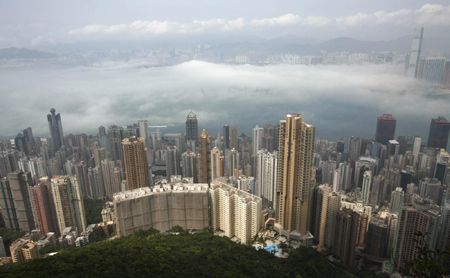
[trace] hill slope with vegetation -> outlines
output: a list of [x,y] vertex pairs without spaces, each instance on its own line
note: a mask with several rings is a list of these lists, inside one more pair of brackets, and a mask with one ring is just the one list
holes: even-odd
[[43,259],[36,259],[20,264],[11,264],[0,267],[0,277],[304,277],[347,277],[342,271],[331,266],[321,254],[312,249],[301,248],[294,251],[288,259],[281,259],[263,250],[257,251],[252,247],[234,243],[227,238],[217,237],[209,230],[204,230],[196,234],[164,235],[155,230],[140,231],[132,235],[114,240],[107,240],[81,248],[70,248],[64,249],[54,256]]

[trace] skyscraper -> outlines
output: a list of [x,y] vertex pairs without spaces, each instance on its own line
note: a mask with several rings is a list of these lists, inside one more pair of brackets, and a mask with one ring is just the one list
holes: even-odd
[[431,120],[431,122],[428,140],[427,145],[427,147],[446,149],[447,147],[448,140],[450,128],[450,122],[446,120],[443,116],[439,116],[439,117]]
[[28,154],[27,144],[24,135],[22,133],[18,133],[18,134],[15,138],[15,146],[16,150],[23,152],[26,154]]
[[407,76],[417,78],[418,69],[419,61],[420,61],[421,49],[423,37],[424,28],[417,28],[414,30],[414,34],[411,51],[409,58],[407,72]]
[[198,183],[206,183],[210,184],[211,180],[211,136],[208,136],[206,130],[203,130],[200,138],[199,147],[199,151],[197,157]]
[[264,206],[270,207],[274,207],[275,202],[276,198],[277,172],[278,164],[278,151],[271,153],[264,149],[257,152],[257,163],[256,176],[259,195],[262,199]]
[[180,159],[181,155],[180,154],[180,150],[175,146],[169,146],[166,151],[166,174],[169,181],[172,174],[173,175],[181,175],[180,164]]
[[383,114],[382,116],[377,118],[377,123],[375,141],[381,144],[386,145],[387,145],[388,141],[394,139],[396,123],[396,120],[392,115],[388,114]]
[[139,137],[144,138],[144,143],[147,149],[150,149],[150,142],[148,128],[148,121],[146,120],[140,120],[138,121],[139,129]]
[[48,179],[41,179],[40,183],[30,188],[30,192],[32,205],[34,212],[36,224],[36,228],[40,230],[44,234],[52,232],[59,234],[59,229],[57,223],[55,206],[54,203],[51,189],[51,185]]
[[25,129],[24,128],[23,132],[27,145],[28,153],[30,153],[34,150],[34,146],[35,144],[33,135],[31,127],[29,127]]
[[197,143],[198,141],[198,121],[196,115],[192,111],[187,115],[186,120],[186,140],[195,140]]
[[209,191],[211,203],[211,223],[214,230],[219,229],[223,230],[226,236],[231,237],[235,236],[241,240],[241,243],[246,244],[251,241],[253,237],[257,234],[261,226],[261,216],[262,202],[261,198],[255,196],[242,190],[237,189],[231,185],[226,183],[226,180],[217,180],[212,183]]
[[404,198],[404,192],[401,187],[397,187],[396,190],[391,193],[390,206],[390,212],[393,213],[398,214],[401,209],[402,204],[403,206]]
[[256,126],[253,130],[252,141],[253,139],[253,154],[257,154],[258,151],[262,148],[263,148],[263,142],[264,129],[259,127],[257,124]]
[[314,137],[315,127],[303,121],[303,117],[297,113],[293,115],[287,115],[286,120],[280,121],[278,164],[278,175],[276,205],[277,216],[275,225],[275,229],[280,233],[299,238],[307,234],[307,225],[309,201],[309,193],[311,178],[311,166],[313,153]]
[[435,250],[437,243],[438,233],[441,216],[439,211],[439,207],[434,207],[428,200],[417,197],[413,199],[413,204],[406,204],[402,206],[399,212],[396,233],[395,235],[392,256],[392,261],[399,267],[404,267],[404,262],[415,259],[417,255],[415,251],[420,242],[414,241],[417,239],[416,232],[420,232],[425,235],[425,240],[424,244],[431,250]]
[[227,125],[226,123],[223,127],[223,129],[224,149],[230,149],[230,131],[228,123]]
[[219,149],[216,146],[211,152],[211,180],[213,181],[217,178],[221,176],[221,165],[220,158],[221,154]]
[[334,240],[333,253],[347,266],[351,266],[355,264],[355,252],[357,240],[358,230],[360,215],[356,212],[349,208],[343,208],[342,210],[337,212],[336,219],[335,227]]
[[363,178],[362,187],[362,201],[366,204],[370,203],[369,202],[371,189],[372,173],[371,171],[365,171]]
[[127,184],[127,190],[132,190],[138,188],[144,187],[148,187],[149,183],[148,162],[144,144],[144,138],[129,137],[122,141],[124,158],[124,165]]
[[74,174],[69,176],[61,176],[51,179],[51,186],[52,194],[55,206],[58,227],[60,235],[66,227],[76,227],[80,231],[86,231],[86,217],[85,215],[83,198],[77,177]]
[[29,193],[29,188],[32,184],[31,174],[28,172],[22,172],[21,169],[8,174],[6,179],[0,180],[1,197],[3,198],[2,214],[6,225],[10,230],[28,232],[35,229],[35,225]]
[[422,78],[431,83],[438,84],[442,82],[444,71],[445,63],[445,59],[426,59],[423,64],[423,74]]
[[420,136],[415,136],[413,148],[414,163],[414,167],[416,168],[418,161],[420,151],[421,147],[421,140]]
[[121,144],[124,137],[123,131],[122,127],[115,125],[113,125],[108,127],[108,135],[110,150],[110,159],[114,161],[120,160],[123,164],[124,162],[124,157],[122,144]]
[[195,153],[188,150],[188,151],[182,154],[182,173],[183,177],[192,177],[195,183],[197,182],[197,178],[196,159],[196,155]]
[[446,61],[444,65],[444,69],[442,78],[441,85],[448,88],[449,86],[450,88],[450,61]]
[[237,125],[235,126],[231,126],[230,129],[230,149],[233,149],[238,150],[239,145],[238,144],[238,127]]
[[60,150],[61,146],[65,145],[64,142],[63,130],[61,121],[61,117],[59,113],[55,116],[55,109],[53,108],[49,111],[52,113],[47,115],[50,133],[53,146],[53,151],[55,152],[59,150]]

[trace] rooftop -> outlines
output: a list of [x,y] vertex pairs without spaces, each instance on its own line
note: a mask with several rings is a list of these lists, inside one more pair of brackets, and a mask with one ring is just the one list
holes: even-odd
[[228,196],[235,195],[244,199],[245,202],[254,202],[259,203],[257,202],[262,202],[261,198],[239,189],[235,188],[232,184],[228,183],[227,182],[226,180],[222,178],[218,178],[211,183],[211,190],[219,189],[219,188],[228,192]]
[[114,202],[119,202],[124,200],[133,199],[138,197],[142,197],[147,195],[151,195],[163,192],[178,192],[201,191],[208,191],[208,185],[201,183],[189,185],[180,183],[168,183],[170,184],[165,184],[161,186],[154,186],[153,188],[145,187],[140,188],[132,190],[129,190],[117,193],[113,195]]

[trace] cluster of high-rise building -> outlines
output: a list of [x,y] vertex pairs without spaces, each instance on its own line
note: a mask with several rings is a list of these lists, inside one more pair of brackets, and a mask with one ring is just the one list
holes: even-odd
[[[85,216],[83,198],[99,198],[113,201],[102,213],[104,220],[114,222],[119,236],[126,236],[140,229],[154,228],[165,232],[178,225],[187,230],[198,230],[209,227],[244,244],[250,243],[261,230],[272,228],[279,235],[307,247],[316,246],[319,251],[328,251],[347,266],[355,266],[362,257],[400,266],[413,257],[416,244],[414,232],[419,231],[427,234],[426,243],[430,249],[450,247],[449,189],[450,177],[449,165],[450,154],[446,152],[450,127],[450,123],[442,116],[432,119],[427,144],[423,145],[420,136],[395,136],[397,121],[391,114],[385,114],[377,118],[374,138],[340,138],[336,142],[315,137],[315,127],[305,121],[301,114],[289,114],[275,125],[255,126],[251,139],[244,134],[239,136],[238,126],[223,125],[223,132],[213,136],[198,128],[198,117],[192,112],[186,117],[186,132],[161,134],[161,130],[149,133],[147,121],[142,120],[125,128],[121,126],[99,127],[97,135],[63,135],[61,116],[52,109],[48,119],[51,137],[46,139],[33,137],[31,128],[27,128],[15,138],[14,143],[5,140],[0,143],[0,188],[2,192],[0,205],[2,219],[8,229],[27,232],[40,231],[41,239],[59,236],[78,246],[84,246],[87,242],[85,231],[90,230]],[[34,257],[34,240],[24,238],[14,243],[16,261]]]
[[405,69],[408,76],[427,81],[433,84],[438,84],[445,88],[450,88],[450,61],[443,57],[431,57],[421,58],[421,52],[424,28],[416,28],[414,31],[413,41],[411,50],[410,54],[406,54]]

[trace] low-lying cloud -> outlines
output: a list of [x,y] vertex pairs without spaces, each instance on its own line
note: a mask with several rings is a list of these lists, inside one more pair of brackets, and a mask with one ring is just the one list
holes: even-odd
[[372,13],[359,13],[352,15],[337,17],[311,16],[305,17],[290,13],[277,17],[247,20],[244,18],[239,18],[230,20],[221,18],[206,20],[195,20],[187,23],[155,20],[151,21],[141,20],[130,23],[111,25],[90,25],[69,31],[69,34],[77,36],[96,35],[100,34],[105,35],[130,35],[136,37],[151,34],[169,34],[167,33],[184,34],[223,31],[248,30],[257,30],[263,28],[284,27],[297,25],[302,26],[318,28],[329,26],[333,26],[339,29],[345,29],[360,26],[370,26],[376,24],[401,24],[409,26],[415,24],[427,27],[446,27],[450,26],[450,6],[444,6],[436,4],[426,4],[416,10],[406,9],[402,9],[393,12],[379,11]]
[[417,81],[405,78],[402,67],[388,65],[332,66],[275,65],[262,67],[249,65],[238,66],[214,64],[197,61],[193,61],[171,67],[144,67],[142,62],[129,63],[117,65],[109,64],[99,67],[69,67],[0,69],[0,90],[2,94],[0,105],[0,131],[3,136],[13,136],[30,125],[36,135],[49,136],[46,117],[51,107],[61,114],[65,134],[96,133],[99,125],[107,126],[112,124],[125,125],[135,123],[140,119],[147,119],[150,125],[176,123],[172,131],[184,131],[183,123],[191,109],[198,115],[199,129],[206,128],[209,134],[217,134],[225,123],[239,126],[239,133],[251,134],[251,128],[257,125],[274,124],[285,117],[285,113],[295,112],[302,113],[306,121],[316,126],[316,136],[335,140],[340,137],[358,136],[368,138],[374,137],[376,117],[384,113],[393,114],[397,119],[397,135],[421,135],[426,140],[431,118],[440,115],[449,116],[450,102],[444,97],[430,96],[428,87]]

